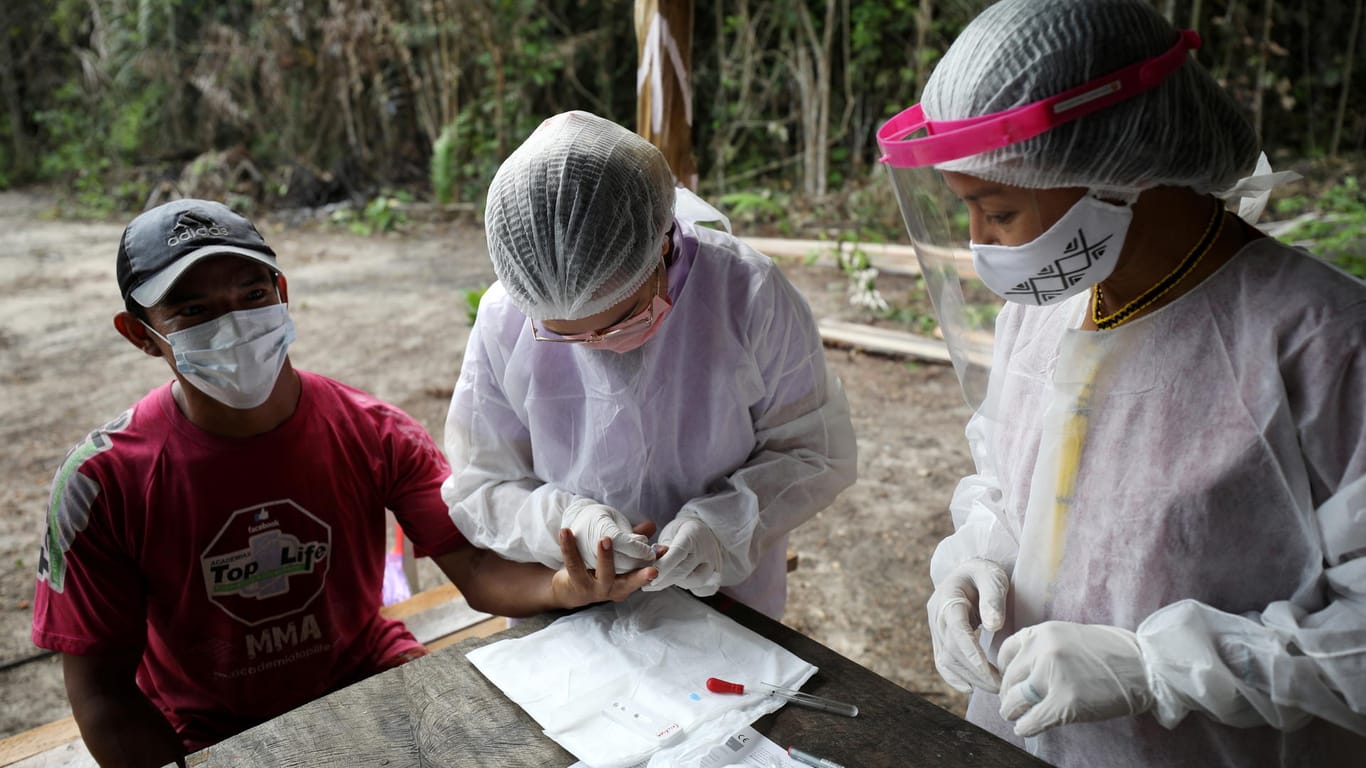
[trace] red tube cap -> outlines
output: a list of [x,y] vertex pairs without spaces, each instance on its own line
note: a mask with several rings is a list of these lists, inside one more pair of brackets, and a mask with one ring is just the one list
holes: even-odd
[[744,685],[727,681],[713,677],[707,679],[706,684],[707,689],[714,693],[729,693],[740,694],[744,692]]

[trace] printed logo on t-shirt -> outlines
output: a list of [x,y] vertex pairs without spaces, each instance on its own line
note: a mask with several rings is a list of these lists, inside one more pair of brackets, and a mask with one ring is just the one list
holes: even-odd
[[209,600],[235,619],[250,627],[303,611],[322,591],[330,565],[331,527],[291,500],[280,500],[239,510],[233,513],[201,556],[201,567]]

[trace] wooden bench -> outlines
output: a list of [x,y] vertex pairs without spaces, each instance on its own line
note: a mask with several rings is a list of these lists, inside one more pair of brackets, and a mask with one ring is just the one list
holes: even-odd
[[58,766],[68,766],[72,768],[95,767],[95,763],[82,743],[74,718],[69,716],[60,720],[45,724],[0,740],[0,766],[12,766],[16,768],[46,768]]

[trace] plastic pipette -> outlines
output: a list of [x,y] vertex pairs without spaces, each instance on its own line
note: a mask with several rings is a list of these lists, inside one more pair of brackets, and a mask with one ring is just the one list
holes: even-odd
[[[765,682],[751,687],[751,692],[777,696],[797,705],[850,717],[856,717],[859,709],[855,705],[771,685]],[[746,692],[745,685],[711,677],[706,682],[706,687],[710,692],[741,694]]]

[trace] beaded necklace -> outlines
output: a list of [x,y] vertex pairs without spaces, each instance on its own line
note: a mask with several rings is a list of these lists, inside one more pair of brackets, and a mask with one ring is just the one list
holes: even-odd
[[1216,201],[1213,214],[1201,238],[1184,258],[1163,278],[1137,297],[1110,315],[1101,316],[1102,290],[1098,283],[1094,289],[1092,317],[1098,330],[1107,330],[1117,327],[1131,319],[1137,313],[1153,303],[1168,292],[1193,270],[1214,245],[1222,231],[1224,219],[1224,207]]

